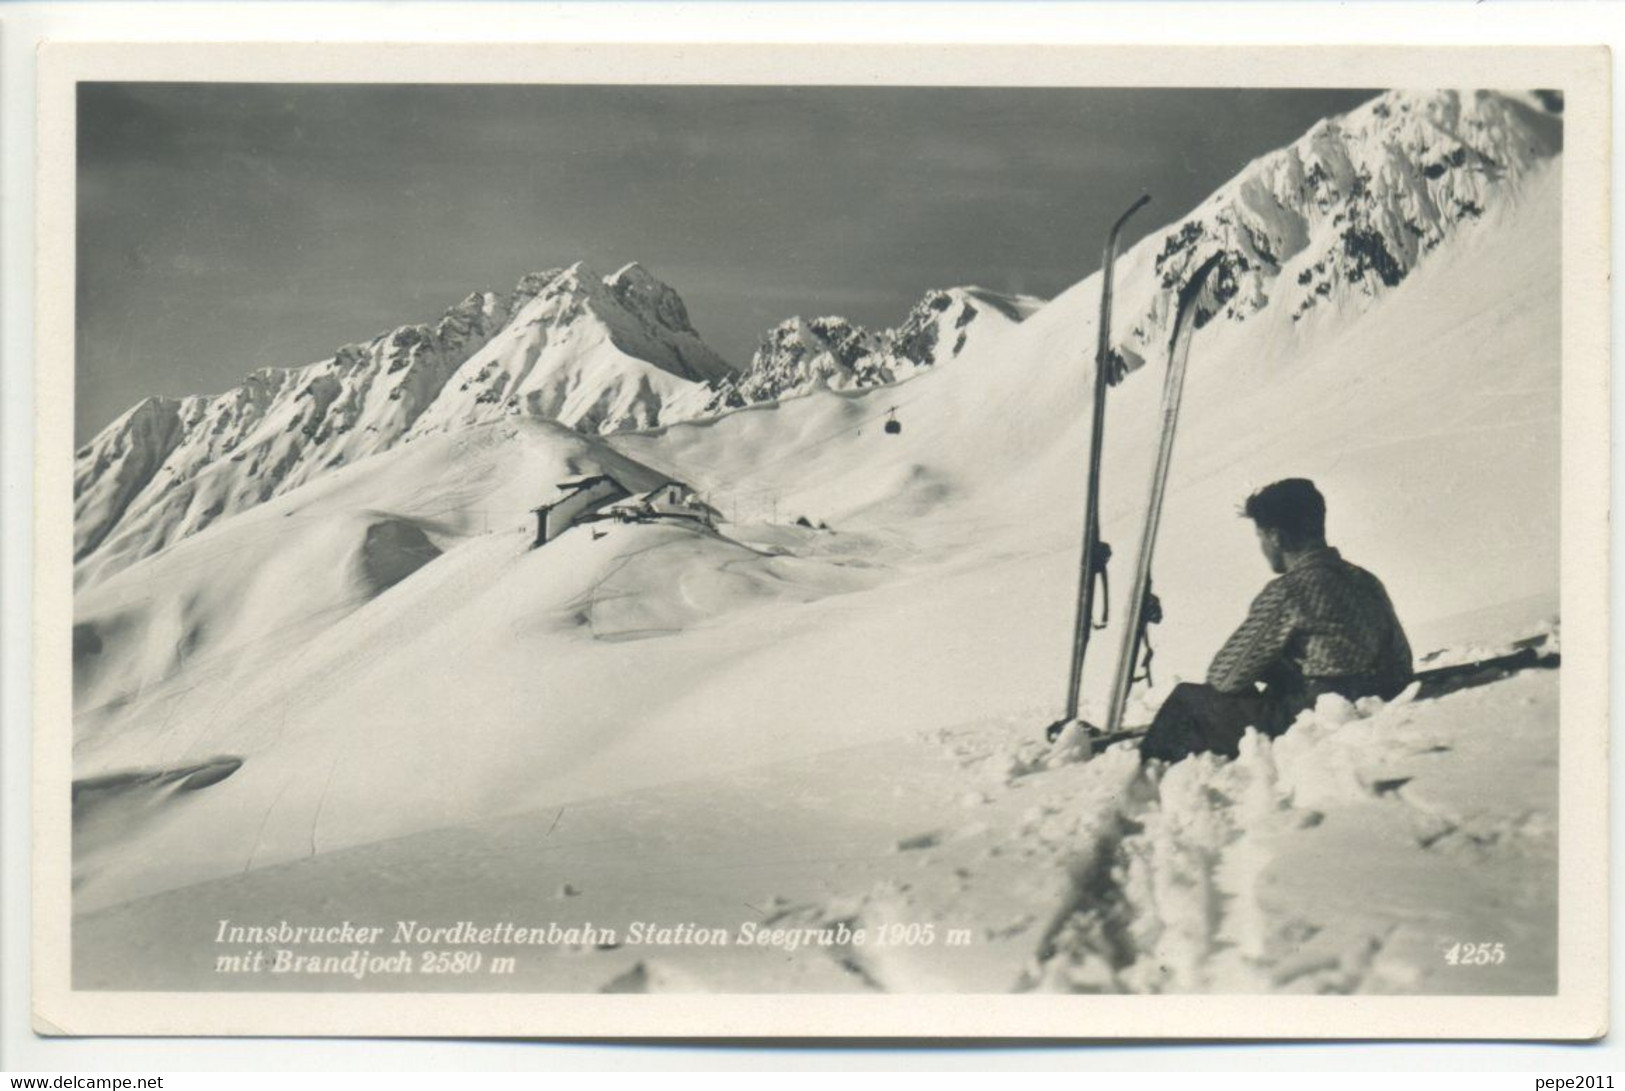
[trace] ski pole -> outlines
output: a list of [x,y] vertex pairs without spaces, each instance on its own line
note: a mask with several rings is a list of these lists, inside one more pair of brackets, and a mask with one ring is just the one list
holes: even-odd
[[1107,735],[1121,731],[1127,699],[1134,680],[1138,650],[1147,611],[1152,559],[1165,495],[1190,346],[1201,292],[1208,278],[1223,256],[1223,250],[1208,257],[1180,289],[1162,401],[1162,435],[1152,475],[1145,525],[1142,532],[1126,624],[1111,697]]
[[1150,201],[1150,194],[1142,194],[1112,225],[1103,248],[1101,297],[1097,333],[1090,444],[1086,479],[1085,510],[1075,621],[1063,717],[1045,731],[1052,743],[1078,716],[1084,660],[1093,623],[1093,601],[1097,574],[1103,582],[1110,549],[1100,540],[1099,521],[1100,468],[1106,397],[1111,368],[1111,317],[1115,263],[1120,234],[1130,217]]

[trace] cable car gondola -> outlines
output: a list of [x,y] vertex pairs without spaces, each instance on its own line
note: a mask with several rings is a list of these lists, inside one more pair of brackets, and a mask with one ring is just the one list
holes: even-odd
[[888,412],[888,417],[884,426],[884,430],[886,434],[893,435],[900,434],[902,430],[902,425],[896,418],[896,408],[892,407]]

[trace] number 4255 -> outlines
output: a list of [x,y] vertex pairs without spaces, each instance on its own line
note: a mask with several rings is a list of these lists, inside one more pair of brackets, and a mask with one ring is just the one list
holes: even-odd
[[1451,946],[1444,956],[1445,961],[1451,965],[1499,965],[1505,961],[1506,955],[1503,943],[1465,943],[1457,942]]

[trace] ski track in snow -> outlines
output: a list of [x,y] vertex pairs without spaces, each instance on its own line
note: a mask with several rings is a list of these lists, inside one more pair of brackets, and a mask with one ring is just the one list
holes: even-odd
[[[899,848],[926,850],[968,841],[980,851],[947,850],[929,866],[968,882],[994,845],[1011,845],[1036,872],[1049,871],[1060,893],[1045,914],[1041,905],[985,933],[990,942],[1020,936],[1032,956],[1008,984],[1017,990],[1145,993],[1404,992],[1427,982],[1438,992],[1471,991],[1484,975],[1465,968],[1452,983],[1444,957],[1452,942],[1467,942],[1498,907],[1494,934],[1535,932],[1515,971],[1497,983],[1508,992],[1539,992],[1556,986],[1548,928],[1555,910],[1550,889],[1529,899],[1525,882],[1550,873],[1556,845],[1549,808],[1555,797],[1555,709],[1528,718],[1527,707],[1549,701],[1555,686],[1535,672],[1501,684],[1518,691],[1513,718],[1474,692],[1419,703],[1325,700],[1280,741],[1249,734],[1235,762],[1204,755],[1142,774],[1132,744],[1121,744],[1079,769],[1072,758],[1031,743],[999,746],[1003,731],[942,732],[940,739],[964,766],[996,774],[968,799],[979,810],[1022,796],[1031,800],[1013,824],[981,821],[906,841]],[[1440,858],[1466,864],[1447,897],[1407,905],[1404,891],[1350,890],[1336,872],[1349,858],[1327,859],[1313,848],[1330,813],[1334,826],[1370,824],[1379,831],[1351,853],[1402,859],[1389,874],[1444,866]],[[1452,780],[1448,760],[1464,730],[1482,733],[1477,744],[1528,758],[1535,793],[1514,793],[1505,808],[1469,788],[1465,812],[1436,801],[1412,781]],[[814,927],[842,920],[874,926],[921,917],[985,920],[953,895],[910,893],[925,881],[902,873],[862,897],[803,914]],[[916,989],[946,953],[885,950],[855,957],[878,988]],[[1338,891],[1331,908],[1282,894],[1293,878]],[[1294,878],[1277,875],[1283,856],[1307,872]],[[1040,782],[1060,772],[1072,773],[1063,791]],[[996,986],[986,979],[954,982],[960,988]],[[1469,872],[1490,872],[1492,879],[1461,884]]]
[[[1544,992],[1555,983],[1556,671],[1534,670],[1425,701],[1324,701],[1277,741],[1250,736],[1235,762],[1200,756],[1144,773],[1131,744],[1084,761],[1033,740],[1037,716],[971,723],[897,741],[449,830],[323,853],[313,824],[311,857],[115,906],[81,917],[75,932],[87,965],[104,967],[94,987],[122,987],[125,974],[175,987],[267,987],[266,981],[209,981],[211,922],[273,904],[275,919],[427,920],[490,919],[583,921],[624,929],[633,921],[819,930],[866,929],[868,943],[809,943],[795,950],[623,945],[600,950],[523,949],[517,978],[462,987],[547,990],[1263,992]],[[1505,942],[1511,957],[1505,969],[1450,966],[1444,956],[1452,942]],[[139,959],[103,962],[97,952],[144,936]],[[877,942],[877,936],[929,927],[933,943]],[[873,766],[910,768],[907,781],[879,782],[860,774]],[[376,981],[334,987],[419,989],[424,983]]]

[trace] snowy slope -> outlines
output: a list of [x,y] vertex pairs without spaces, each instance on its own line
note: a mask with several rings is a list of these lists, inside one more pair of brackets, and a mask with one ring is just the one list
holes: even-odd
[[[1313,321],[1294,320],[1291,295],[1244,316],[1208,323],[1196,336],[1155,576],[1171,622],[1155,635],[1162,677],[1199,677],[1216,640],[1239,620],[1264,571],[1236,509],[1252,488],[1284,476],[1311,475],[1330,498],[1330,534],[1350,558],[1377,571],[1413,625],[1486,605],[1552,595],[1555,589],[1559,417],[1559,160],[1547,158],[1497,180],[1481,214],[1449,225],[1449,244],[1434,248],[1400,284],[1356,292]],[[706,428],[673,427],[660,436],[615,439],[626,452],[688,475],[725,500],[736,489],[744,504],[802,511],[836,525],[923,527],[912,541],[974,571],[992,555],[1042,565],[1041,586],[1068,589],[1073,578],[1088,430],[1088,368],[1098,307],[1098,278],[1089,278],[1000,338],[998,367],[977,367],[974,349],[961,368],[920,377],[879,398],[827,395],[736,414]],[[1126,567],[1133,554],[1154,451],[1164,351],[1113,393],[1106,429],[1103,531]],[[1117,291],[1124,338],[1131,338],[1135,315],[1164,314],[1172,300],[1153,261],[1184,228],[1177,224],[1144,240],[1121,261]],[[1034,605],[1033,625],[1065,633],[1071,595],[1059,592]],[[1106,633],[1090,661],[1091,684],[1112,667],[1116,632]],[[1064,678],[1064,640],[1039,649],[1054,678]],[[904,434],[881,438],[879,424],[888,406],[898,405]],[[735,460],[729,452],[756,449],[769,434],[777,445],[770,459]],[[1219,190],[1220,196],[1249,188],[1246,174]]]
[[[787,762],[833,814],[915,775],[910,737],[972,737],[999,777],[1032,765],[1020,746],[1058,713],[1070,630],[1097,276],[945,367],[882,390],[821,391],[716,417],[601,438],[516,419],[439,432],[336,472],[142,560],[79,594],[76,776],[148,770],[156,779],[98,801],[75,864],[80,909],[161,929],[132,899],[234,874],[210,896],[266,898],[348,865],[369,889],[378,857],[343,856],[398,837],[388,868],[426,868],[446,837],[486,844],[490,877],[528,873],[523,838],[483,842],[493,823],[544,824],[561,809],[634,807],[632,793],[670,790],[685,799],[656,810],[668,860],[785,859],[777,826],[721,843],[705,831],[708,800],[739,800],[719,821],[738,828],[780,791],[768,763]],[[1452,641],[1492,645],[1523,633],[1556,609],[1560,155],[1476,179],[1482,211],[1449,221],[1396,284],[1348,281],[1305,316],[1296,312],[1295,269],[1320,252],[1309,242],[1260,285],[1272,301],[1199,330],[1155,572],[1169,619],[1156,634],[1158,692],[1200,671],[1268,574],[1235,505],[1255,485],[1290,474],[1314,476],[1329,497],[1332,542],[1385,580],[1420,654]],[[992,880],[972,902],[954,903],[964,860],[931,851],[907,858],[922,888],[910,912],[970,904],[985,925],[1007,896],[1008,951],[1034,951],[1036,905],[1057,911],[1066,897],[1066,849],[1118,793],[1111,764],[1049,770],[1035,801],[1062,828],[1031,885]],[[527,511],[560,477],[606,465],[644,481],[670,475],[698,487],[727,518],[717,532],[663,525],[615,527],[601,539],[579,528],[532,552]],[[1130,557],[1154,444],[1162,356],[1147,347],[1146,364],[1111,394],[1104,535]],[[990,793],[969,764],[926,797],[866,806],[854,839],[966,828],[957,798]],[[1118,279],[1126,347],[1168,298],[1155,262],[1178,224],[1126,254]],[[242,763],[207,790],[181,792],[161,776],[220,758]],[[1098,635],[1086,680],[1086,710],[1102,695],[1118,633]],[[873,898],[863,877],[816,871],[828,900]],[[1429,116],[1481,119],[1500,101],[1438,97]],[[1233,980],[1197,959],[1171,987],[1218,988]],[[1509,718],[1506,731],[1551,732],[1550,702]],[[708,885],[672,883],[673,896],[717,914]],[[906,964],[872,971],[888,987],[926,987]],[[1447,760],[1429,771],[1442,793],[1473,769]],[[857,780],[820,786],[804,777],[827,760]],[[1530,837],[1541,836],[1541,774],[1530,776]],[[623,910],[638,892],[636,869],[615,877]],[[1334,245],[1335,212],[1304,235]],[[1389,112],[1401,148],[1415,107]],[[1077,988],[1095,971],[1083,966],[1055,980]],[[895,436],[880,427],[892,404],[905,427]],[[1157,983],[1131,974],[1107,984],[1140,989]],[[1019,826],[988,821],[988,843]],[[871,748],[845,767],[828,755]],[[597,965],[572,987],[598,987]],[[1219,192],[1247,191],[1249,173]]]
[[[1554,987],[1556,676],[1539,672],[1430,701],[1359,710],[1331,703],[1277,743],[1253,742],[1235,764],[1196,759],[1146,783],[1130,750],[1117,750],[1087,765],[1029,766],[1019,755],[1036,751],[1030,723],[1011,718],[873,742],[735,774],[707,776],[321,854],[91,911],[74,923],[79,988],[705,992],[1043,991],[1539,994]],[[518,957],[509,977],[213,975],[218,923],[328,920],[335,912],[358,924],[473,921],[616,930],[615,946],[579,942],[472,949]],[[661,944],[683,926],[739,936],[747,923],[785,937],[775,946]],[[1451,946],[1486,933],[1502,938],[1507,961],[1498,966],[1449,963]],[[929,926],[933,943],[882,942],[888,927],[917,938]],[[636,923],[655,926],[646,942],[630,939]],[[841,924],[868,942],[838,942]]]

